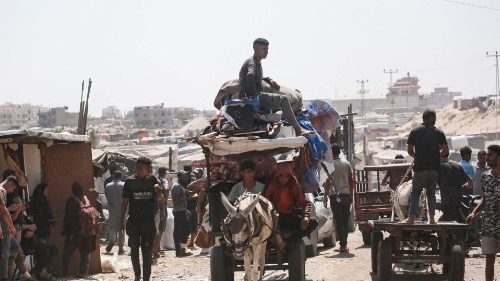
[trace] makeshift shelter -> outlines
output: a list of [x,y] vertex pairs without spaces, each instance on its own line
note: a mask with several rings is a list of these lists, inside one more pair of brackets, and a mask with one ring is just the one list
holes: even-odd
[[[0,168],[2,172],[7,169],[14,170],[20,179],[20,184],[25,187],[30,195],[38,183],[46,182],[50,188],[49,199],[54,217],[57,221],[54,227],[50,243],[58,248],[59,254],[52,260],[60,261],[65,239],[61,234],[66,200],[72,195],[71,187],[74,182],[78,182],[83,186],[85,193],[94,186],[94,175],[90,141],[88,136],[45,132],[30,130],[19,130],[15,131],[0,131]],[[91,254],[90,273],[96,273],[101,272],[100,251],[96,250]],[[76,273],[79,268],[79,254],[73,256],[70,272]],[[62,263],[54,261],[53,266],[55,273],[62,274]]]

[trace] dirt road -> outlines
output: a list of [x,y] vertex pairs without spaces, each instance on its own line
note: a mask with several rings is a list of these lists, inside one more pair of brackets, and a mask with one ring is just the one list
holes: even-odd
[[[306,263],[306,280],[350,281],[365,280],[377,280],[370,272],[370,248],[362,245],[362,238],[358,230],[349,236],[350,254],[340,254],[331,249],[320,249],[320,255],[313,258],[309,258]],[[210,280],[209,257],[198,255],[199,249],[194,256],[185,258],[175,258],[174,251],[166,251],[163,257],[158,260],[157,264],[153,266],[153,280],[183,280],[198,281]],[[409,281],[414,280],[439,281],[446,280],[441,274],[441,265],[436,265],[418,270],[410,268],[395,267],[393,281]],[[89,280],[134,280],[129,256],[120,256],[117,262],[119,273],[100,274],[92,276]],[[473,257],[466,259],[466,265],[465,280],[484,280],[484,259],[478,255],[478,249],[473,249],[470,253]],[[287,280],[287,271],[266,271],[264,280]],[[235,280],[243,280],[243,274],[238,271]],[[497,262],[496,275],[500,277],[500,263]],[[103,255],[103,259],[111,257]]]

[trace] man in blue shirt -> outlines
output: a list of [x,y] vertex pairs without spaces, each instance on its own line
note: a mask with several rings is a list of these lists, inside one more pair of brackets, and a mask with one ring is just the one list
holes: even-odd
[[465,146],[460,149],[460,154],[462,159],[459,163],[468,175],[472,178],[474,177],[474,168],[471,164],[470,161],[472,153],[471,147]]

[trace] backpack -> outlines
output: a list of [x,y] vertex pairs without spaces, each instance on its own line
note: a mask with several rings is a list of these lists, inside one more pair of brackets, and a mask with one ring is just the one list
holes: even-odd
[[86,196],[84,196],[85,203],[81,202],[78,198],[75,197],[81,208],[79,217],[80,219],[81,230],[81,234],[85,236],[96,236],[99,232],[99,226],[98,222],[99,222],[100,215],[96,208],[91,205],[88,200]]

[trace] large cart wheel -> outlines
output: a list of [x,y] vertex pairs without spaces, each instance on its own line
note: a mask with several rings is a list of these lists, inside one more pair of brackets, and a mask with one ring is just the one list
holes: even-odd
[[392,240],[389,236],[379,243],[377,259],[377,276],[379,281],[390,281],[392,276]]
[[[304,243],[302,239],[298,239],[297,241],[292,242],[287,246],[288,252],[288,261],[289,281],[305,281],[305,258],[306,260],[305,251],[305,247]],[[215,280],[217,279],[212,279]]]
[[221,245],[215,246],[211,249],[210,260],[210,266],[211,280],[234,281],[234,269],[231,260],[226,255],[225,251],[225,247]]
[[364,245],[371,245],[371,235],[372,231],[370,230],[363,230],[361,231]]
[[450,263],[447,269],[448,271],[448,280],[451,281],[455,281],[464,280],[465,258],[463,245],[460,243],[454,243],[451,249],[451,256]]
[[376,273],[377,271],[377,259],[379,243],[383,240],[383,235],[381,231],[373,231],[371,234],[371,260],[372,272]]

